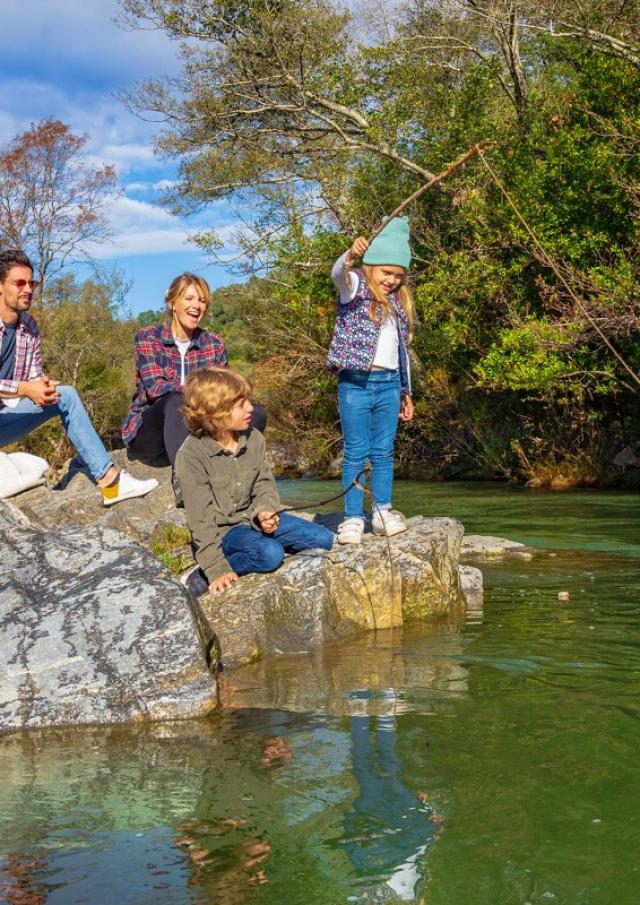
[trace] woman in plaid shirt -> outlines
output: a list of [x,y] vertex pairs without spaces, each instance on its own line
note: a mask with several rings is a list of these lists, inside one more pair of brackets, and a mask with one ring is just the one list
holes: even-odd
[[[192,273],[184,273],[173,280],[167,291],[165,299],[166,306],[164,323],[145,327],[138,331],[135,338],[136,386],[130,410],[125,419],[122,432],[124,443],[141,458],[155,458],[165,454],[173,466],[178,450],[188,433],[181,411],[184,401],[182,388],[189,373],[210,366],[228,366],[223,340],[220,335],[201,329],[199,325],[206,312],[211,299],[211,293],[207,282],[201,277]],[[263,432],[266,424],[266,414],[263,407],[255,406],[252,425]]]

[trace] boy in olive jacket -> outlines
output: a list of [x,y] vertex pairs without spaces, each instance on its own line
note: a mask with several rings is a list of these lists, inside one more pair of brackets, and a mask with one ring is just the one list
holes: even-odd
[[241,576],[254,572],[271,572],[281,564],[285,553],[294,553],[313,548],[331,549],[333,533],[323,526],[286,514],[275,514],[281,506],[276,485],[267,461],[265,440],[262,434],[249,426],[253,407],[249,400],[250,386],[245,378],[229,369],[213,367],[191,373],[184,386],[185,406],[183,411],[190,433],[178,452],[175,463],[175,474],[183,500],[197,562],[206,577],[210,593],[221,593]]

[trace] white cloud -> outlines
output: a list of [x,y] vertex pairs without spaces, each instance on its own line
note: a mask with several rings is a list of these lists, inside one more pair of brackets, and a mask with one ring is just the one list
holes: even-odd
[[156,191],[165,191],[172,188],[176,185],[176,180],[163,179],[153,184],[153,189]]
[[151,183],[144,181],[136,181],[125,184],[124,186],[124,190],[127,194],[131,193],[148,191],[150,187],[152,187]]
[[[116,240],[86,249],[96,259],[118,261],[135,277],[140,264],[126,258],[153,256],[153,273],[163,270],[158,256],[187,253],[202,254],[187,239],[195,230],[215,228],[225,246],[224,255],[234,253],[234,227],[228,206],[221,202],[210,207],[205,213],[187,220],[151,203],[162,193],[175,186],[176,165],[153,154],[153,140],[163,124],[144,120],[129,113],[117,95],[132,88],[135,82],[178,73],[176,47],[163,32],[120,30],[112,21],[119,8],[116,0],[40,0],[1,0],[4,35],[21,35],[21,41],[5,40],[0,58],[0,145],[5,143],[34,122],[51,117],[67,123],[76,134],[88,134],[85,159],[90,165],[114,164],[124,193],[109,199],[106,209]],[[37,49],[25,59],[24,40]]]
[[[114,242],[97,245],[88,249],[90,255],[98,259],[105,260],[124,257],[131,255],[161,254],[187,250],[189,237],[194,231],[195,227],[164,209],[143,201],[125,196],[112,197],[107,204],[106,213],[116,238]],[[216,230],[227,251],[232,252],[233,235],[235,227],[230,223],[222,223]]]

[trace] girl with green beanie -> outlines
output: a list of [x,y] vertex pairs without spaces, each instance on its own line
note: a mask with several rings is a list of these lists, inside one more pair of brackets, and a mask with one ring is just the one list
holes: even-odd
[[[367,463],[371,464],[371,491],[373,499],[372,528],[375,534],[391,536],[407,529],[404,516],[391,508],[393,477],[394,445],[398,420],[411,421],[413,414],[408,349],[414,317],[412,299],[404,281],[411,260],[408,219],[395,217],[370,243],[363,237],[356,238],[348,251],[339,258],[332,270],[332,277],[339,291],[336,322],[328,359],[328,366],[338,373],[339,387],[338,399],[344,442],[343,485],[346,489]],[[354,486],[345,496],[345,518],[338,530],[338,541],[344,544],[361,542],[364,529],[364,503],[362,491]],[[354,268],[354,262],[362,257],[362,268]]]

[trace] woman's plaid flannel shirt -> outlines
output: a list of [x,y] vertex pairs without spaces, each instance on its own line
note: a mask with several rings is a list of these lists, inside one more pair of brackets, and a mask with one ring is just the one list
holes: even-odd
[[[124,443],[131,444],[142,424],[142,412],[166,393],[181,391],[181,357],[170,328],[159,324],[140,329],[135,336],[136,384],[130,410],[124,421],[122,432]],[[196,328],[185,357],[185,377],[192,371],[212,366],[227,366],[226,354],[222,338],[217,334]]]

